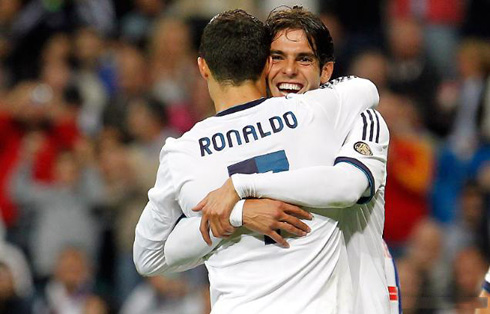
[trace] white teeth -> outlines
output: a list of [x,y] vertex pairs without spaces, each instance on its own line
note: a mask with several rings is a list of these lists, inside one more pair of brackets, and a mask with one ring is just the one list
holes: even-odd
[[297,91],[301,90],[302,86],[300,84],[288,83],[280,83],[278,87],[279,89],[283,89]]

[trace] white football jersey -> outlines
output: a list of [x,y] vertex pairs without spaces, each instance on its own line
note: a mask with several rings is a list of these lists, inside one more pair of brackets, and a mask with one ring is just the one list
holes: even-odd
[[[385,203],[384,196],[386,181],[386,167],[389,139],[389,132],[386,124],[377,111],[369,109],[362,113],[348,137],[337,157],[335,163],[342,162],[350,163],[365,172],[369,179],[372,198],[367,197],[361,198],[357,204],[351,208],[346,208],[342,213],[339,224],[345,238],[354,290],[355,313],[392,313],[386,311],[390,306],[389,290],[385,268],[385,258],[386,254],[384,242],[382,238],[384,226],[384,207]],[[398,311],[397,304],[393,304],[394,310]]]
[[[366,79],[351,78],[305,94],[259,100],[230,108],[197,124],[179,139],[169,139],[162,150],[156,185],[149,191],[149,201],[137,226],[135,243],[149,250],[158,250],[180,215],[180,207],[187,216],[197,215],[190,210],[212,190],[219,188],[230,175],[237,173],[255,173],[278,172],[323,165],[331,166],[360,113],[377,104],[379,99],[375,86]],[[264,236],[244,230],[218,247],[205,263],[209,272],[212,308],[212,313],[355,313],[353,306],[354,291],[344,235],[342,231],[345,209],[322,209],[322,215],[314,214],[313,220],[307,222],[312,231],[305,237],[298,238],[286,236],[291,248],[285,249],[272,243]],[[158,261],[154,261],[155,265],[148,266],[158,268]]]
[[[324,167],[309,168],[275,174],[235,175],[232,180],[239,195],[243,197],[251,196],[276,199],[300,205],[319,208],[332,207],[342,207],[338,219],[338,226],[343,235],[349,261],[349,268],[353,286],[352,302],[355,313],[398,313],[398,301],[390,294],[397,291],[396,279],[393,262],[382,239],[384,220],[384,187],[386,183],[386,166],[389,138],[388,128],[379,113],[372,109],[368,109],[360,114],[335,160],[335,164],[342,163],[350,164],[364,173],[369,183],[369,188],[360,199],[356,198],[352,203],[357,202],[354,206],[339,202],[339,194],[349,194],[355,183],[350,170],[345,168]],[[298,187],[305,186],[305,182],[310,182],[314,185],[307,189]],[[322,214],[325,209],[315,209],[315,213]],[[387,269],[385,261],[389,261],[391,266]],[[385,276],[385,270],[389,271]]]

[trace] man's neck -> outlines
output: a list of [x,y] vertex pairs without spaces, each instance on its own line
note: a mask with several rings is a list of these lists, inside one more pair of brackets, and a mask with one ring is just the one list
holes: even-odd
[[225,85],[217,85],[212,93],[212,98],[215,106],[216,112],[219,112],[235,106],[249,102],[260,98],[265,97],[265,91],[261,91],[261,89],[257,86],[256,82],[247,82],[239,86]]

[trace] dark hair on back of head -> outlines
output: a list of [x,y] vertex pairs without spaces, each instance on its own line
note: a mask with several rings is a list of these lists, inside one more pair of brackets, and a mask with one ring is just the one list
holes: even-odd
[[214,78],[219,82],[235,85],[239,85],[248,80],[256,81],[260,77],[270,53],[270,40],[269,33],[262,22],[251,15],[242,10],[238,9],[229,11],[216,15],[208,24],[205,28],[202,35],[199,51],[202,58],[204,58],[210,69]]
[[271,11],[266,21],[266,27],[268,28],[272,41],[276,37],[279,32],[283,30],[303,30],[307,37],[308,42],[319,61],[320,69],[325,63],[335,60],[334,53],[334,47],[332,38],[328,29],[323,23],[318,16],[315,15],[301,6],[292,6],[294,7],[281,6]]

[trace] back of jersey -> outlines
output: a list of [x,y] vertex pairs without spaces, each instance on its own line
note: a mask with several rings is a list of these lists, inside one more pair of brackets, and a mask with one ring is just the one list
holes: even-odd
[[[228,177],[235,173],[245,173],[276,172],[322,165],[332,165],[358,114],[378,102],[377,91],[371,82],[360,79],[353,79],[301,95],[293,95],[283,98],[263,99],[231,108],[199,123],[180,139],[167,141],[161,157],[168,165],[172,185],[176,192],[176,198],[187,216],[195,215],[191,210],[207,193],[221,186]],[[314,220],[307,222],[312,231],[305,237],[297,238],[287,235],[290,248],[284,249],[274,244],[263,236],[243,230],[217,248],[206,264],[210,277],[213,313],[274,313],[282,310],[288,313],[351,313],[352,287],[344,240],[338,225],[341,215],[341,209],[324,209],[321,215],[314,214]]]

